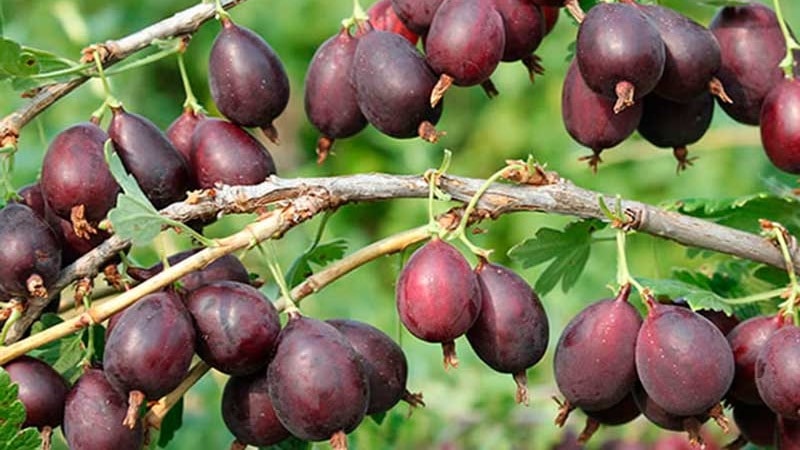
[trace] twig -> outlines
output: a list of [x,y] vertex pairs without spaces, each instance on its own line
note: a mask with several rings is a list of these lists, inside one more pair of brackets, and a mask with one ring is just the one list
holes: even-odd
[[[215,16],[215,3],[200,3],[134,33],[116,40],[110,40],[97,45],[103,49],[103,66],[108,67],[151,45],[154,41],[194,33],[201,25]],[[0,146],[12,144],[16,142],[23,127],[39,114],[61,98],[65,96],[87,81],[90,77],[79,77],[69,81],[47,85],[40,90],[22,107],[3,118],[0,122]],[[222,0],[223,8],[230,9],[246,0]],[[90,74],[95,71],[87,70]]]
[[[315,197],[326,205],[314,214],[350,203],[381,201],[404,198],[427,198],[429,187],[424,177],[415,175],[359,174],[349,176],[285,179],[274,176],[259,185],[223,187],[194,196],[192,201],[175,203],[162,210],[162,214],[171,219],[185,222],[192,219],[215,217],[219,215],[252,212],[271,204]],[[631,212],[637,219],[634,227],[637,231],[672,240],[684,245],[715,251],[782,268],[785,263],[780,251],[760,236],[631,200],[621,200],[623,210]],[[512,212],[530,211],[607,220],[597,201],[599,193],[579,187],[566,180],[560,179],[554,183],[541,186],[495,184],[479,199],[478,208],[487,216],[493,218]],[[77,279],[94,276],[103,263],[128,246],[127,242],[114,236],[65,269],[50,290],[57,292]],[[457,201],[467,202],[486,180],[445,175],[440,178],[440,189]],[[31,301],[24,316],[12,327],[6,342],[18,340],[34,320],[39,317],[44,302]],[[791,259],[800,267],[800,256],[796,252]],[[615,197],[607,196],[607,203],[617,202]]]

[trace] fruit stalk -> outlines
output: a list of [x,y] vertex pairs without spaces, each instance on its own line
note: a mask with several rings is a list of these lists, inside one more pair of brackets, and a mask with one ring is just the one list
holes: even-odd
[[784,19],[781,7],[779,0],[773,0],[774,8],[782,34],[783,34],[786,44],[786,57],[780,62],[780,66],[784,72],[786,77],[790,79],[794,79],[794,68],[795,64],[794,55],[794,50],[800,50],[800,46],[792,35]]

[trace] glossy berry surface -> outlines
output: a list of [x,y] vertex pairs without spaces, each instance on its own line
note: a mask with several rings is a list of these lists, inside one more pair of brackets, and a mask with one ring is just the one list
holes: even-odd
[[209,118],[202,121],[198,126],[193,137],[191,164],[197,186],[204,189],[211,188],[217,183],[229,185],[254,185],[262,182],[271,175],[276,173],[275,165],[269,152],[261,143],[240,127],[232,123],[219,119]]
[[108,337],[104,353],[103,364],[106,375],[111,383],[121,392],[141,391],[147,399],[156,400],[173,390],[183,379],[188,371],[194,351],[195,333],[190,316],[175,293],[157,292],[146,296],[123,312]]
[[89,368],[78,380],[70,391],[66,399],[63,428],[70,450],[93,450],[104,449],[127,450],[139,450],[143,447],[144,437],[142,423],[138,420],[133,430],[122,424],[128,408],[128,398],[116,390],[108,381],[102,370]]
[[664,44],[657,30],[645,16],[633,5],[621,3],[601,3],[589,10],[579,29],[576,44],[576,59],[582,75],[587,84],[593,91],[612,99],[617,99],[616,110],[620,111],[653,90],[658,83],[663,73],[666,55]]
[[391,0],[391,5],[398,16],[405,24],[409,29],[419,35],[426,34],[435,14],[443,0]]
[[0,248],[0,288],[8,294],[25,298],[31,295],[44,295],[47,287],[54,282],[61,267],[61,247],[52,229],[28,207],[22,204],[11,203],[0,209],[0,238],[4,244]]
[[245,375],[253,373],[267,364],[276,344],[280,328],[278,314],[272,303],[259,291],[250,285],[229,281],[218,281],[204,286],[191,292],[186,298],[186,306],[192,317],[197,334],[196,347],[198,356],[211,366],[224,373],[235,375]]
[[756,360],[755,367],[755,376],[757,388],[761,398],[768,407],[778,414],[788,419],[796,420],[800,418],[800,385],[796,382],[800,376],[800,328],[791,324],[787,324],[772,334],[763,345]]
[[66,397],[70,388],[66,380],[48,364],[38,359],[24,355],[5,364],[3,368],[9,375],[12,382],[18,385],[18,399],[25,405],[26,416],[22,426],[23,428],[31,426],[39,428],[47,427],[54,428],[60,426],[63,420]]
[[390,0],[379,0],[372,4],[366,13],[369,17],[369,21],[373,28],[379,30],[392,32],[406,38],[412,45],[416,45],[419,39],[419,35],[409,29],[395,11]]
[[269,395],[266,369],[248,376],[234,376],[229,378],[225,385],[222,396],[221,405],[222,417],[227,427],[240,443],[257,446],[269,446],[274,445],[288,438],[290,434],[280,422],[276,415]]
[[430,95],[437,80],[433,72],[417,49],[403,38],[393,33],[374,30],[359,38],[351,75],[356,90],[359,107],[369,122],[383,133],[396,138],[407,138],[420,136],[420,125],[425,121],[435,124],[441,115],[442,107],[440,103],[435,109],[430,106]]
[[369,405],[366,414],[378,414],[389,410],[408,394],[406,387],[408,372],[408,365],[406,357],[399,345],[382,331],[368,324],[354,320],[342,319],[332,319],[325,321],[341,332],[356,352],[362,357],[362,361],[369,383]]
[[271,129],[273,120],[283,112],[287,105],[290,91],[288,79],[283,65],[275,51],[259,36],[247,28],[235,24],[227,18],[222,21],[222,29],[216,38],[210,52],[209,61],[209,85],[212,97],[221,113],[233,122],[241,126]]
[[721,8],[711,21],[709,28],[716,37],[721,50],[722,65],[717,75],[733,103],[720,102],[720,105],[727,114],[738,122],[751,125],[758,125],[763,101],[772,88],[783,79],[783,71],[778,67],[786,52],[785,42],[775,14],[772,10],[758,2],[752,2],[743,6],[728,6]]
[[739,403],[758,405],[764,403],[758,392],[755,379],[755,366],[759,353],[770,336],[782,326],[782,319],[776,316],[757,316],[744,321],[738,325],[726,336],[734,355],[735,363],[735,374],[733,382],[727,395],[731,399]]
[[516,61],[530,55],[541,43],[546,31],[544,15],[540,7],[526,0],[495,0],[495,6],[503,20],[505,39],[502,61]]
[[653,401],[674,415],[687,416],[701,414],[718,404],[732,383],[734,372],[734,360],[732,352],[725,337],[716,326],[707,319],[692,311],[681,307],[650,302],[648,314],[639,332],[636,342],[636,369],[644,390]]
[[771,90],[764,100],[761,112],[761,142],[768,157],[774,166],[786,172],[794,174],[800,173],[800,81],[795,80],[783,79]]
[[104,145],[109,135],[96,125],[88,122],[75,125],[59,133],[51,143],[42,163],[41,188],[50,209],[62,218],[69,220],[74,206],[84,205],[84,216],[89,222],[96,223],[104,218],[108,212],[115,204],[119,188],[112,176],[104,157]]
[[556,347],[553,366],[557,385],[571,407],[577,407],[587,410],[600,410],[608,408],[620,402],[632,389],[636,380],[636,371],[634,363],[634,352],[637,334],[642,323],[639,313],[628,301],[629,289],[623,288],[616,298],[602,300],[592,304],[585,308],[566,325]]
[[666,410],[649,396],[641,385],[637,383],[633,391],[633,397],[642,414],[652,423],[662,429],[674,431],[687,431],[691,433],[699,432],[700,425],[704,423],[709,419],[709,415],[705,412],[699,415],[687,416],[676,415]]
[[503,19],[494,6],[493,2],[477,0],[444,0],[435,14],[425,41],[426,60],[436,74],[445,74],[453,79],[452,83],[462,86],[471,86],[479,84],[488,79],[501,60],[505,47],[505,35]]
[[184,198],[189,185],[190,176],[186,162],[182,156],[172,145],[164,134],[148,119],[140,115],[127,112],[120,107],[112,109],[112,118],[107,132],[114,143],[114,147],[128,172],[132,174],[149,200],[159,209]]
[[190,164],[191,158],[191,145],[194,132],[197,126],[202,120],[206,118],[205,114],[194,112],[191,108],[187,108],[172,122],[166,131],[166,136],[174,147],[183,156],[185,163]]
[[321,321],[301,316],[293,316],[281,332],[277,349],[268,369],[269,394],[280,422],[295,436],[305,440],[318,441],[328,440],[338,433],[349,433],[357,427],[366,413],[369,402],[369,383],[360,357],[342,334],[333,326]]

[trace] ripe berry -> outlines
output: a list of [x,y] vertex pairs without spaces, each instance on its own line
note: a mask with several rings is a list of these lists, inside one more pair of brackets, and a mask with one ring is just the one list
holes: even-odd
[[41,297],[47,297],[47,288],[55,281],[61,267],[61,248],[54,232],[33,210],[22,204],[10,203],[0,210],[0,234],[3,244],[0,248],[0,289],[9,295],[25,298],[31,295]]
[[737,403],[733,407],[733,418],[743,437],[749,442],[755,445],[768,447],[774,444],[776,433],[777,418],[776,414],[765,405],[750,405]]
[[774,166],[786,172],[796,174],[800,173],[800,82],[793,79],[783,79],[771,90],[764,100],[760,117],[761,142],[767,155]]
[[426,35],[433,19],[434,15],[443,1],[444,0],[391,0],[391,5],[398,16],[410,30],[419,35]]
[[273,120],[281,114],[288,104],[290,89],[287,75],[278,55],[262,38],[247,28],[236,25],[229,19],[221,19],[222,29],[216,38],[210,52],[209,61],[209,85],[212,97],[221,113],[237,125],[248,127],[260,127],[271,140],[277,141],[277,132],[272,124]]
[[261,143],[237,125],[223,120],[208,117],[197,126],[192,142],[192,153],[191,164],[197,186],[203,189],[213,188],[217,183],[228,185],[254,185],[262,182],[272,175],[276,173],[275,165],[269,152]]
[[126,112],[122,107],[112,108],[112,117],[108,131],[110,137],[119,156],[128,172],[132,174],[149,200],[159,209],[184,198],[189,184],[190,175],[185,161],[181,155],[172,145],[164,134],[148,119],[139,115]]
[[727,341],[718,328],[707,319],[688,309],[677,306],[660,304],[650,300],[648,304],[649,311],[636,339],[636,369],[644,389],[653,401],[672,414],[679,416],[689,416],[701,414],[718,404],[732,383],[734,372],[734,358]]
[[477,319],[466,335],[471,346],[480,359],[493,369],[499,372],[512,374],[518,386],[516,398],[518,403],[527,403],[527,383],[526,370],[536,364],[544,355],[549,339],[549,326],[547,317],[539,298],[525,280],[508,268],[481,260],[475,270],[480,289],[481,301],[481,308]]
[[421,394],[412,394],[406,388],[408,369],[406,357],[401,348],[387,335],[378,329],[366,323],[344,319],[332,319],[326,321],[342,333],[354,349],[362,358],[362,363],[366,372],[370,389],[369,404],[366,415],[379,414],[389,410],[401,400],[405,400],[413,406],[424,406]]
[[640,383],[636,383],[633,392],[634,400],[642,413],[650,422],[663,429],[673,431],[685,431],[688,433],[690,442],[702,443],[702,438],[700,434],[701,427],[711,416],[706,412],[697,415],[687,416],[682,416],[673,414],[667,411],[660,405],[655,402],[646,392]]
[[588,86],[597,93],[616,100],[614,111],[619,112],[634,104],[635,100],[643,97],[655,88],[663,73],[666,55],[664,44],[657,30],[647,18],[634,5],[622,3],[601,3],[589,10],[579,28],[576,45],[576,58],[582,75]]
[[355,88],[350,81],[353,62],[359,37],[351,35],[348,29],[344,28],[339,33],[322,43],[312,58],[305,79],[305,95],[304,100],[305,110],[309,120],[322,134],[317,143],[317,150],[320,160],[324,160],[335,139],[350,137],[366,127],[367,121],[359,107]]
[[796,450],[800,449],[800,421],[792,420],[778,416],[777,422],[775,442],[775,448],[782,450]]
[[63,420],[65,401],[70,387],[66,380],[48,364],[38,359],[24,355],[4,364],[3,369],[9,373],[11,381],[18,385],[18,399],[24,404],[26,415],[22,427],[53,428],[60,426]]
[[454,247],[438,238],[434,238],[414,252],[399,275],[396,287],[396,296],[398,312],[402,323],[413,335],[427,342],[442,343],[445,368],[458,366],[454,340],[465,333],[476,321],[481,309],[481,296],[477,279],[463,255]]
[[276,415],[269,395],[268,388],[267,370],[266,368],[251,375],[230,377],[225,385],[222,396],[221,405],[222,417],[227,427],[241,444],[266,447],[277,444],[290,436],[289,431],[281,424]]
[[787,419],[796,420],[800,419],[800,386],[797,382],[800,375],[800,328],[792,324],[788,323],[771,335],[762,346],[755,363],[755,379],[760,397],[770,409]]
[[785,41],[775,14],[772,10],[758,2],[752,2],[743,6],[729,6],[721,8],[708,26],[717,39],[721,50],[722,65],[717,75],[733,103],[720,102],[720,105],[727,114],[737,121],[745,124],[758,125],[763,101],[771,89],[783,79],[784,75],[779,65],[786,53]]
[[426,60],[431,67],[440,77],[431,95],[430,101],[432,105],[437,104],[452,83],[461,86],[472,86],[480,84],[487,80],[499,63],[503,55],[505,46],[505,35],[503,19],[492,2],[477,0],[444,0],[436,12],[425,39]]
[[636,370],[634,364],[634,352],[637,336],[642,320],[638,312],[628,301],[630,286],[624,286],[615,299],[606,299],[592,304],[585,308],[567,324],[559,339],[555,352],[553,367],[559,390],[566,398],[566,402],[556,422],[562,425],[571,409],[577,407],[587,411],[604,410],[620,402],[632,389],[636,380]]
[[587,160],[591,168],[596,172],[598,164],[602,161],[599,156],[603,150],[616,146],[623,141],[635,131],[641,120],[643,109],[642,102],[638,102],[618,113],[613,112],[614,101],[592,91],[586,84],[574,59],[569,68],[563,84],[562,97],[562,117],[565,128],[572,138],[593,151],[593,155],[582,158]]
[[578,439],[579,443],[586,443],[601,425],[612,426],[617,426],[629,423],[642,414],[633,397],[633,393],[629,392],[623,399],[610,407],[601,410],[591,411],[584,411],[587,417],[585,426]]
[[296,315],[290,317],[289,322],[281,332],[276,352],[268,367],[267,379],[270,397],[280,422],[294,435],[303,440],[316,441],[331,440],[335,448],[346,439],[344,435],[354,430],[365,416],[369,402],[369,383],[360,357],[346,339],[334,326],[321,321]]
[[744,321],[737,326],[726,336],[734,355],[735,363],[735,374],[733,382],[727,395],[731,399],[741,403],[756,405],[763,404],[763,400],[760,398],[756,384],[755,377],[756,370],[755,366],[759,353],[770,336],[782,326],[783,322],[782,316],[757,316]]
[[144,437],[142,422],[138,419],[132,429],[122,425],[128,406],[127,398],[118,392],[108,381],[102,370],[89,368],[78,380],[67,395],[64,413],[63,431],[70,450],[91,450],[104,449],[127,450],[139,450],[143,447]]
[[[177,282],[180,286],[180,292],[188,294],[201,287],[216,281],[231,281],[245,284],[249,282],[249,275],[247,270],[238,258],[230,253],[217,259],[203,268],[189,273],[180,278]],[[132,267],[128,267],[127,274],[137,281],[144,281],[160,273],[163,269],[163,264],[160,262],[146,269]],[[191,249],[169,256],[167,260],[170,265],[176,264],[197,253],[201,249]]]
[[273,352],[280,330],[280,323],[277,311],[271,302],[261,292],[249,285],[230,281],[218,281],[206,285],[191,292],[186,298],[186,306],[192,317],[197,334],[196,345],[198,356],[214,368],[224,373],[234,375],[245,375],[253,373],[265,366]]
[[419,39],[419,35],[408,28],[396,13],[391,0],[378,0],[366,11],[369,17],[369,21],[373,28],[378,30],[387,31],[397,34],[407,39],[412,45],[416,45]]
[[201,112],[196,112],[190,108],[186,108],[171,124],[166,131],[166,135],[168,139],[174,147],[183,157],[185,162],[190,165],[191,157],[191,145],[194,132],[197,126],[207,116]]
[[541,8],[533,3],[525,0],[495,0],[495,6],[503,20],[505,39],[502,61],[522,61],[528,68],[532,80],[535,73],[543,73],[543,70],[533,52],[537,49],[546,33],[545,24],[545,18]]

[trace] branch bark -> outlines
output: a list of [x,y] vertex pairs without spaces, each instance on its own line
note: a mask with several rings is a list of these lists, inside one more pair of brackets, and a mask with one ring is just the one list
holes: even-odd
[[[98,45],[104,50],[103,66],[108,67],[151,45],[156,40],[169,38],[194,33],[201,25],[215,16],[215,6],[213,2],[196,5],[179,12],[170,17],[129,35],[116,40],[110,40]],[[22,107],[3,118],[0,122],[0,147],[11,144],[15,144],[23,127],[51,105],[87,81],[91,77],[79,77],[69,81],[48,85],[41,89]],[[223,8],[230,9],[246,0],[221,0]],[[89,70],[89,74],[95,71]]]
[[[321,202],[321,207],[310,212],[311,216],[349,203],[383,201],[402,198],[426,198],[428,194],[428,182],[420,175],[358,174],[349,176],[286,179],[273,177],[261,184],[252,186],[224,186],[214,190],[204,191],[190,201],[173,204],[162,210],[162,214],[172,219],[182,221],[255,211],[274,204],[292,204],[313,201]],[[779,250],[760,236],[631,200],[622,200],[622,206],[636,217],[636,230],[686,245],[714,251],[783,268],[783,259]],[[481,216],[493,218],[512,212],[531,211],[606,220],[597,200],[600,193],[579,187],[566,180],[558,178],[554,183],[541,186],[517,185],[496,182],[483,196],[478,204]],[[76,279],[94,276],[102,264],[114,255],[128,246],[128,242],[114,236],[64,270],[51,290],[58,292]],[[466,203],[485,181],[480,179],[445,175],[440,178],[440,188],[457,201]],[[46,303],[31,300],[25,314],[12,328],[6,342],[15,342],[41,313]],[[290,220],[291,225],[274,231],[280,235],[308,217]],[[615,204],[615,197],[604,195],[607,204]],[[796,251],[793,257],[795,264],[800,265],[800,256]],[[214,255],[222,256],[218,248],[214,248]],[[173,280],[165,280],[159,287],[169,284]],[[125,294],[136,291],[138,286]]]

